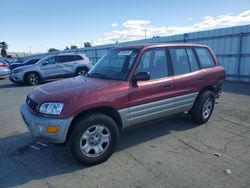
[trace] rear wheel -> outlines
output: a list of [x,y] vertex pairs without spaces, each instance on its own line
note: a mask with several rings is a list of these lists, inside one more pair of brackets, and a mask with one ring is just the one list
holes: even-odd
[[26,83],[28,83],[30,85],[37,85],[39,83],[40,79],[38,74],[36,73],[29,73],[26,77]]
[[199,95],[196,101],[192,110],[191,111],[191,116],[195,123],[202,124],[207,122],[211,116],[212,112],[213,112],[215,100],[215,96],[213,92],[209,90],[205,91],[200,94]]
[[77,76],[80,75],[85,75],[88,71],[89,70],[85,67],[81,67],[83,68],[79,68],[76,70],[76,74]]
[[113,119],[106,115],[102,114],[91,114],[83,118],[78,121],[75,126],[69,138],[67,145],[69,150],[72,155],[77,161],[81,163],[90,165],[97,164],[103,162],[109,158],[115,150],[119,137],[119,131],[117,126]]

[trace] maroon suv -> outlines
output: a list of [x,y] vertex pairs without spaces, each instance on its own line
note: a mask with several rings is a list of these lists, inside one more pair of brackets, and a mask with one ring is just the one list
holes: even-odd
[[207,122],[213,111],[216,97],[219,97],[221,90],[221,84],[225,78],[225,72],[214,53],[210,48],[204,45],[184,44],[158,44],[156,45],[146,45],[117,48],[110,51],[103,57],[98,62],[85,76],[81,76],[54,82],[38,87],[28,95],[26,101],[21,107],[21,114],[28,128],[34,137],[55,143],[66,143],[73,157],[77,160],[83,163],[92,164],[103,162],[111,156],[117,144],[121,130],[131,126],[183,112],[189,112],[195,123],[200,124]]

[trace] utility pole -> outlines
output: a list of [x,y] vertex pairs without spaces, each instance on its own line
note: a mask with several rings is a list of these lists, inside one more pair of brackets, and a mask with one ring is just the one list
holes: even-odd
[[145,29],[145,40],[147,37],[146,32],[148,31]]

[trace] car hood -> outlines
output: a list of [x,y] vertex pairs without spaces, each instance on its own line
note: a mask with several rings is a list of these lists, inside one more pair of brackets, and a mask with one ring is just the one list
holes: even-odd
[[16,70],[25,68],[25,70],[29,68],[33,68],[33,65],[21,65],[23,64],[19,65],[18,63],[18,66],[14,68]]
[[14,66],[19,65],[23,65],[23,63],[12,63],[9,65],[16,65]]
[[32,91],[29,95],[29,97],[38,103],[41,103],[47,101],[63,101],[74,96],[79,95],[91,94],[91,92],[97,92],[101,90],[109,88],[114,87],[120,84],[123,81],[107,80],[103,79],[93,78],[82,76],[79,76],[71,78],[62,80],[49,83],[46,84],[39,87]]

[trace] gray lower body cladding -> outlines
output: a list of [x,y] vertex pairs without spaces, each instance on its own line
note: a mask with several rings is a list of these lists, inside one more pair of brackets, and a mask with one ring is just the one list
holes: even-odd
[[126,128],[134,125],[152,120],[161,118],[175,114],[186,111],[189,111],[192,107],[195,101],[198,94],[198,92],[193,93],[180,96],[171,98],[158,101],[139,105],[124,109],[120,110],[119,111],[122,120],[123,128]]

